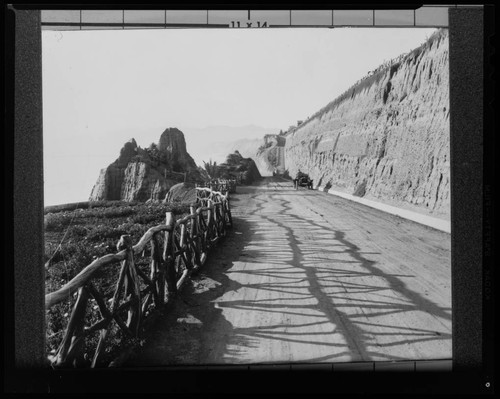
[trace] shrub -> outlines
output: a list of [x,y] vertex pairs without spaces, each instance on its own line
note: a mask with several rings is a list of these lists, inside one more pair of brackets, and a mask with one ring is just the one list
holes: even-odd
[[124,227],[124,230],[128,232],[128,233],[132,238],[134,242],[139,240],[142,236],[147,231],[148,227],[141,224],[131,224],[133,225],[128,225]]
[[[110,253],[117,253],[116,245],[121,235],[131,235],[133,244],[137,242],[150,227],[165,223],[165,212],[172,211],[178,219],[189,213],[189,204],[155,204],[129,203],[121,201],[108,201],[106,202],[94,202],[86,209],[79,208],[75,210],[50,213],[45,214],[46,237],[45,248],[45,262],[55,254],[46,272],[46,282],[45,289],[47,293],[55,291],[67,283],[94,260]],[[66,301],[54,306],[47,311],[47,351],[56,350],[61,341],[76,297],[72,296]],[[93,277],[94,286],[107,298],[111,296],[116,286],[120,265],[116,263],[99,270]],[[110,348],[106,349],[103,359],[108,360],[115,347],[126,345],[128,341],[118,332],[110,332],[109,339]],[[86,318],[88,326],[99,317],[99,311],[94,309],[95,302],[89,301]],[[147,258],[136,257],[136,265],[149,274],[149,262]],[[94,348],[100,335],[96,334],[85,341],[89,348]],[[60,244],[60,250],[55,253]]]
[[102,200],[100,201],[89,201],[48,206],[44,207],[44,214],[53,213],[65,212],[70,212],[81,209],[83,210],[87,209],[104,208],[120,206],[134,206],[142,203],[138,201],[132,201],[128,202],[126,201],[118,200],[106,201]]
[[63,338],[65,328],[67,324],[71,310],[71,306],[69,302],[63,302],[56,305],[47,310],[46,315],[47,322],[46,327],[46,351],[49,352],[56,349],[60,344]]
[[112,207],[100,208],[88,210],[85,214],[85,217],[110,218],[115,218],[128,216],[135,213],[134,207],[130,206],[114,206]]
[[45,214],[50,213],[56,213],[66,211],[73,211],[77,209],[87,209],[91,203],[88,201],[85,202],[81,202],[64,204],[58,205],[48,206],[44,208],[44,212]]
[[63,212],[61,213],[54,213],[56,214],[51,213],[47,214],[44,219],[45,231],[61,231],[65,229],[73,220],[73,215],[67,212]]
[[88,231],[84,226],[80,225],[73,225],[68,228],[67,233],[67,238],[72,239],[77,239],[82,238],[86,236]]
[[210,179],[214,179],[218,178],[220,174],[219,169],[217,162],[212,162],[211,158],[208,163],[204,161],[203,160],[204,165],[204,169]]
[[353,193],[354,196],[363,197],[365,196],[366,192],[366,187],[367,183],[366,179],[357,185]]
[[135,215],[132,217],[130,219],[132,223],[147,224],[158,219],[158,216],[153,214],[137,214],[139,215]]
[[121,235],[127,234],[127,232],[123,230],[111,227],[111,226],[102,224],[97,226],[89,232],[87,236],[88,240],[96,242],[97,241],[102,241],[108,239],[113,239],[118,240]]

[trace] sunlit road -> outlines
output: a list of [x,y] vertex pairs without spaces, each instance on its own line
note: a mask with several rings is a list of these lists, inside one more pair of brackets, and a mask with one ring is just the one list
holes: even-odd
[[266,178],[261,185],[238,187],[238,193],[231,198],[234,228],[225,239],[210,255],[205,267],[183,291],[171,312],[159,323],[141,351],[127,365],[201,364],[286,362],[325,362],[451,359],[451,302],[450,235],[328,194],[304,189],[294,190],[291,183],[275,178]]

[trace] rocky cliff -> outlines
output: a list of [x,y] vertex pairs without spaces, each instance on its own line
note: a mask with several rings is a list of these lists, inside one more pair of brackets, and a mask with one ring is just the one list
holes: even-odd
[[372,73],[287,135],[284,150],[284,163],[292,177],[300,170],[309,174],[317,185],[444,218],[449,218],[450,206],[450,185],[448,32],[443,30],[437,32],[424,44],[410,53],[399,58],[387,66]]
[[146,149],[139,147],[133,138],[124,145],[117,160],[101,171],[97,181],[92,190],[89,200],[93,201],[104,200],[144,201],[148,200],[159,201],[164,199],[166,194],[171,187],[183,179],[183,173],[187,173],[188,179],[193,180],[200,179],[198,168],[186,148],[186,144],[183,133],[175,128],[169,128],[164,131],[160,137],[158,144],[153,143]]
[[229,154],[226,158],[226,162],[217,166],[217,177],[224,179],[235,179],[240,180],[242,184],[251,184],[255,181],[261,178],[260,172],[252,158],[244,158],[237,149],[234,153]]
[[254,157],[256,165],[261,175],[266,176],[271,176],[275,172],[281,174],[285,172],[284,156],[286,139],[284,135],[278,134],[269,134],[264,137],[264,144],[258,148]]

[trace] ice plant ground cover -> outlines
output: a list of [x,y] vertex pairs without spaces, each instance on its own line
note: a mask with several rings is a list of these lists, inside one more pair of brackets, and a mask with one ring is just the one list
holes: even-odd
[[[57,290],[69,281],[94,260],[108,254],[117,252],[116,245],[121,235],[130,235],[133,243],[137,242],[150,227],[165,223],[166,212],[172,211],[177,219],[189,213],[189,204],[157,204],[130,203],[119,201],[103,201],[75,204],[59,205],[46,208],[44,220],[45,224],[45,263],[46,271],[45,288],[47,293]],[[54,306],[47,310],[47,336],[46,345],[47,353],[53,353],[60,344],[75,298],[68,298],[68,300]],[[100,272],[94,282],[97,289],[105,296],[113,290],[120,265],[116,264]],[[97,306],[91,303],[92,310],[87,312],[88,322],[92,323],[98,320]],[[149,266],[147,258],[137,260],[137,266],[147,274]],[[111,342],[118,344],[122,340],[121,332],[117,329],[112,336]],[[116,349],[112,344],[104,359],[110,359]],[[97,344],[98,334],[90,341]]]

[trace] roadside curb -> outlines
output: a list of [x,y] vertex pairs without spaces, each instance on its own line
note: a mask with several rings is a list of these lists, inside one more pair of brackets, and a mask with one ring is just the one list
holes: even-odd
[[321,186],[316,186],[315,190],[340,197],[352,201],[380,210],[384,212],[398,216],[427,226],[447,233],[451,233],[451,222],[444,220],[432,217],[415,212],[380,203],[378,202],[358,197],[345,193],[325,188]]

